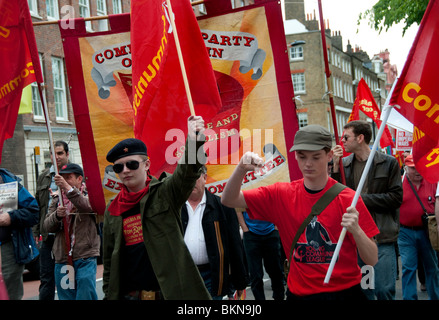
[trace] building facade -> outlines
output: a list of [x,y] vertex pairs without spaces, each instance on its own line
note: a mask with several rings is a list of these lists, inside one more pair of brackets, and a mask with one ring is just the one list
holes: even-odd
[[[327,55],[331,77],[331,89],[329,93],[326,77],[321,34],[319,23],[315,13],[305,15],[304,0],[299,0],[285,3],[285,14],[286,20],[284,24],[290,61],[290,69],[296,100],[297,113],[300,127],[309,124],[319,124],[333,131],[332,118],[330,107],[329,94],[332,93],[339,136],[342,136],[342,129],[350,115],[355,98],[358,82],[362,77],[366,81],[374,96],[378,106],[383,106],[387,92],[385,88],[389,89],[395,78],[388,75],[388,69],[396,73],[396,67],[390,65],[389,52],[375,55],[372,61],[366,52],[362,51],[359,47],[352,48],[349,42],[344,50],[342,34],[338,31],[330,31],[328,21],[324,22]],[[361,117],[369,121],[371,120],[360,113]]]
[[[82,165],[81,155],[70,96],[69,87],[65,65],[62,41],[57,23],[47,24],[62,19],[101,16],[130,12],[130,0],[28,0],[31,15],[44,79],[44,97],[48,111],[53,140],[65,140],[69,145],[70,161]],[[36,191],[36,178],[47,167],[51,165],[51,159],[49,149],[49,138],[41,100],[35,82],[32,86],[32,99],[33,113],[19,115],[13,138],[6,140],[4,144],[2,156],[2,167],[6,168],[22,178],[24,186],[34,195]],[[109,30],[107,20],[90,21],[86,23],[87,31],[92,32]]]

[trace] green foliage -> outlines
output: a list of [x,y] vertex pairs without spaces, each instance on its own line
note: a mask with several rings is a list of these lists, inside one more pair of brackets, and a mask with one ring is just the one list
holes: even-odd
[[379,0],[372,8],[365,11],[364,13],[360,13],[357,23],[359,25],[361,20],[368,20],[369,25],[380,33],[383,29],[386,31],[394,24],[401,22],[405,23],[403,30],[403,36],[406,30],[413,24],[416,23],[419,25],[421,21],[428,4],[429,0]]

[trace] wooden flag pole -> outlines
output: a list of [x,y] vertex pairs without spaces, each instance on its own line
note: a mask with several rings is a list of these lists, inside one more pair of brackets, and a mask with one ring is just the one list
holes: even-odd
[[192,116],[195,116],[195,112],[192,98],[190,90],[189,84],[182,54],[178,35],[175,23],[174,16],[170,0],[166,0],[169,12],[171,25],[173,30],[174,40],[175,38],[176,47],[180,64],[184,84],[187,97],[189,105],[189,108]]
[[[383,115],[383,119],[372,148],[359,182],[354,198],[351,204],[352,207],[356,207],[359,198],[372,163],[382,135],[386,126],[390,113],[393,106],[389,106],[390,99],[393,93],[393,91],[397,82],[397,78],[393,84],[391,90],[388,95],[385,103]],[[346,234],[347,229],[344,227],[341,232],[333,255],[326,275],[324,280],[324,284],[328,284],[334,267],[337,260],[343,242]]]

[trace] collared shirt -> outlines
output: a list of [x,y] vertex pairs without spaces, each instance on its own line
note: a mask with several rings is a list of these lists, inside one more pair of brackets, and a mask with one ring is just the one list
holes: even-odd
[[186,205],[188,213],[188,223],[184,237],[184,240],[189,251],[194,261],[197,265],[207,264],[209,262],[207,252],[206,245],[202,223],[203,214],[206,206],[206,195],[204,192],[201,202],[197,206],[194,211],[192,207],[188,201],[186,201]]

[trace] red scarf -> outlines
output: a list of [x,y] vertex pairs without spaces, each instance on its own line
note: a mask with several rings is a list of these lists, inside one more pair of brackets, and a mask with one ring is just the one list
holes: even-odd
[[151,179],[148,177],[145,183],[147,187],[137,192],[129,192],[124,184],[119,193],[110,205],[108,209],[111,215],[115,216],[119,216],[123,213],[127,211],[137,205],[144,195],[148,192]]

